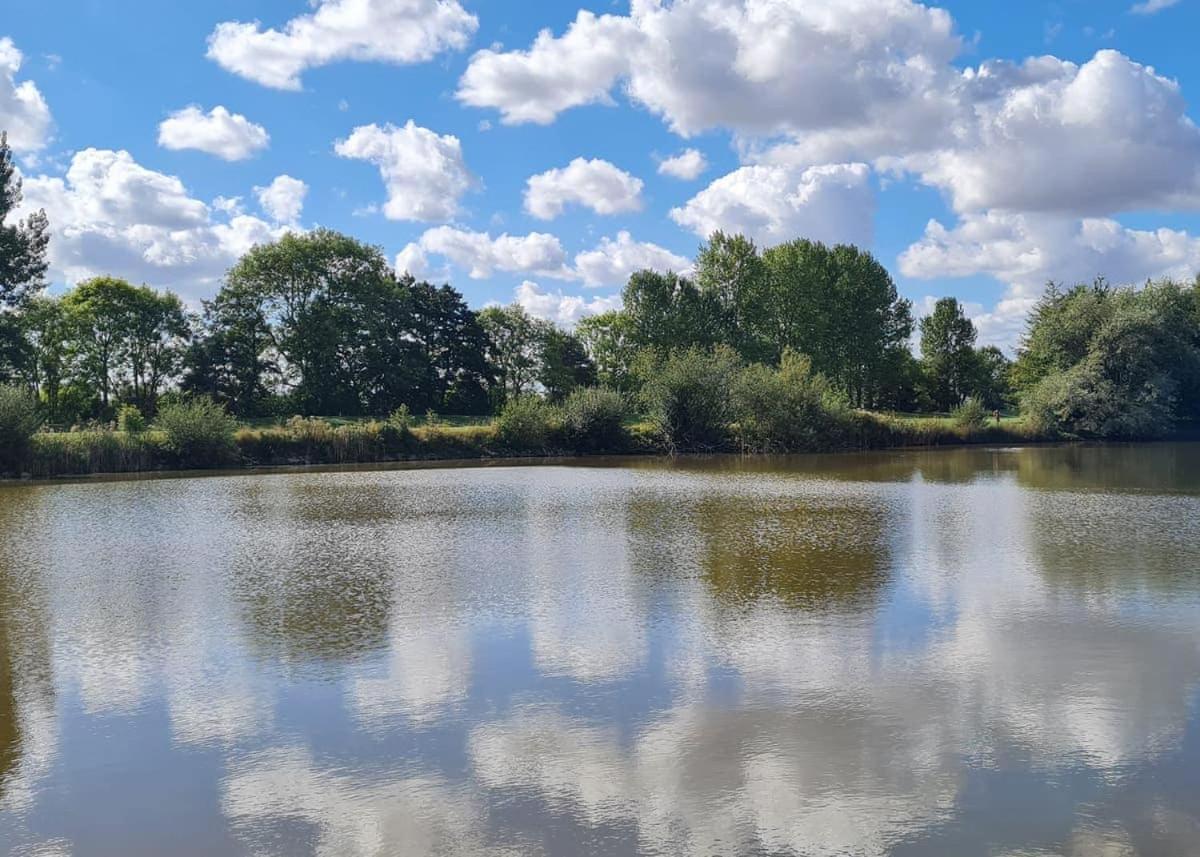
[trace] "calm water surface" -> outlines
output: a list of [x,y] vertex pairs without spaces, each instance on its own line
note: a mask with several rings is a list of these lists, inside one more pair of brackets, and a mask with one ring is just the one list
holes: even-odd
[[0,487],[0,854],[33,855],[984,855],[1200,855],[1200,446],[1145,447],[954,451],[783,459],[608,462],[602,465],[310,473]]

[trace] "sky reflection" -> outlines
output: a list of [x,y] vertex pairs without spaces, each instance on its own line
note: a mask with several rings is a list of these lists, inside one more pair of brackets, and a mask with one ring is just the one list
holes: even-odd
[[[629,465],[363,472],[0,487],[0,851],[22,854],[728,854],[1190,854],[1200,847],[1200,461],[1192,446],[1100,450],[963,451],[797,459],[634,462]],[[1135,477],[1134,449],[1146,472],[1171,474],[1160,494]]]

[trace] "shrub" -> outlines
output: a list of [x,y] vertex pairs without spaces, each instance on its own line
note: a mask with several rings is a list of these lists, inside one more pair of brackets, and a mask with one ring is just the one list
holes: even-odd
[[694,348],[673,352],[651,372],[643,389],[643,395],[652,424],[670,451],[688,450],[708,451],[727,447],[729,426],[733,418],[731,387],[740,367],[738,359],[731,349],[720,347],[711,351]]
[[989,414],[982,402],[974,398],[968,398],[952,414],[955,425],[961,428],[969,430],[976,430],[984,428],[988,424]]
[[235,420],[219,405],[208,397],[198,397],[166,405],[161,408],[156,422],[159,429],[164,433],[167,447],[181,465],[192,467],[212,466],[226,461],[235,449],[234,437],[237,426]]
[[1105,376],[1097,360],[1088,359],[1065,372],[1047,376],[1027,393],[1022,404],[1032,429],[1044,435],[1060,434],[1088,438],[1117,439],[1140,439],[1160,437],[1170,433],[1175,424],[1175,384],[1166,374],[1152,377],[1133,389],[1124,388]]
[[741,370],[734,381],[732,395],[736,420],[735,432],[742,449],[759,452],[782,451],[809,451],[834,448],[845,444],[847,407],[821,374],[813,372],[809,358],[789,351],[784,354],[778,369],[756,363]]
[[9,386],[0,386],[0,471],[16,471],[24,463],[29,452],[31,440],[41,423],[35,399],[24,390]]
[[498,437],[501,443],[512,450],[524,451],[545,450],[558,425],[559,417],[557,409],[539,397],[531,395],[510,399],[505,405],[497,419],[496,428]]
[[406,432],[412,428],[413,424],[413,417],[407,404],[402,404],[392,412],[388,419],[389,423],[401,432]]
[[146,419],[138,408],[131,404],[125,404],[118,410],[118,430],[131,434],[139,434],[145,431],[147,427]]
[[619,392],[603,388],[578,388],[568,395],[562,406],[562,418],[564,439],[571,447],[580,452],[613,451],[625,448],[628,444],[628,434],[623,426],[628,409],[625,397]]

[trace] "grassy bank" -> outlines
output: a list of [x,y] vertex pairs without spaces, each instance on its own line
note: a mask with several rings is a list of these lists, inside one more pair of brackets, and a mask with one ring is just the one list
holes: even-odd
[[[154,429],[141,432],[102,430],[67,432],[45,431],[35,434],[19,466],[10,474],[39,478],[235,466],[253,467],[319,464],[345,464],[423,460],[612,454],[666,454],[671,451],[652,422],[625,420],[618,431],[596,443],[594,438],[575,436],[553,420],[535,430],[520,425],[521,435],[500,421],[454,420],[401,427],[389,421],[339,421],[319,419],[294,419],[281,424],[243,425],[234,431],[228,454],[207,462],[190,461],[173,448],[165,432]],[[956,424],[952,418],[853,412],[838,435],[806,446],[805,451],[838,451],[985,443],[1018,443],[1049,439],[1036,436],[1020,418],[1006,418],[999,424],[968,427]],[[747,452],[733,436],[726,443],[702,451]]]

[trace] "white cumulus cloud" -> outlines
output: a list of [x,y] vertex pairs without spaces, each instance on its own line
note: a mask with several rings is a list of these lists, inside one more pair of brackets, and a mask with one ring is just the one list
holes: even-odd
[[218,105],[207,113],[197,106],[193,105],[173,113],[159,125],[158,145],[171,150],[195,149],[231,161],[244,160],[269,146],[269,135],[263,126],[252,122],[242,115],[231,113],[226,107]]
[[689,148],[679,154],[663,160],[660,164],[658,170],[659,174],[666,175],[683,180],[695,180],[708,169],[708,163],[702,152],[693,148]]
[[16,77],[23,63],[24,57],[11,38],[0,38],[0,129],[7,132],[9,143],[14,151],[21,153],[33,153],[46,146],[52,123],[51,114],[47,103],[34,82],[28,80],[18,83]]
[[[95,275],[108,274],[172,289],[192,301],[214,294],[219,278],[251,245],[277,239],[285,229],[240,213],[236,205],[210,206],[191,196],[178,178],[139,165],[128,152],[87,148],[74,154],[64,176],[34,175],[25,177],[23,210],[19,214],[42,208],[48,212],[52,233],[49,251],[52,281],[70,284]],[[214,218],[214,211],[221,211],[223,219]]]
[[541,31],[529,50],[506,52],[494,49],[481,50],[474,55],[460,82],[457,98],[467,105],[499,108],[504,124],[528,123],[550,124],[562,110],[593,102],[613,104],[609,91],[617,77],[628,71],[630,40],[638,35],[630,19],[609,15],[599,16],[582,9],[563,37],[556,37],[548,30]]
[[869,122],[883,110],[896,118],[912,112],[925,99],[930,85],[962,46],[947,12],[906,0],[679,0],[669,3],[634,1],[629,16],[579,14],[561,37],[543,30],[528,50],[509,51],[487,50],[476,53],[459,84],[458,97],[468,105],[497,108],[506,122],[550,122],[560,111],[583,104],[611,102],[612,89],[623,79],[628,96],[664,118],[673,130],[686,135],[717,126],[755,133],[796,131]]
[[781,165],[754,165],[742,167],[716,180],[681,207],[673,209],[669,214],[676,222],[704,238],[716,230],[744,234],[767,246],[802,237],[832,243],[852,243],[868,247],[872,241],[875,200],[868,166],[856,163],[825,165],[803,169]]
[[514,291],[514,300],[533,316],[552,321],[563,327],[571,328],[583,318],[622,308],[620,295],[588,297],[564,294],[561,289],[552,292],[544,290],[536,282],[524,281]]
[[549,220],[559,216],[567,205],[577,204],[590,209],[598,214],[607,215],[639,210],[641,206],[642,181],[605,160],[576,158],[567,167],[550,170],[528,178],[524,201],[526,211],[540,219]]
[[229,71],[269,87],[297,90],[302,87],[301,74],[307,69],[347,60],[410,64],[429,60],[443,51],[464,49],[478,27],[478,20],[455,0],[315,0],[315,11],[290,20],[280,29],[263,29],[261,23],[220,22],[208,39],[208,57]]
[[967,73],[964,98],[972,107],[970,116],[941,147],[895,159],[895,163],[917,172],[925,183],[944,189],[958,212],[1000,208],[1016,211],[1059,211],[1088,216],[1138,208],[1193,206],[1200,204],[1200,130],[1188,116],[1179,85],[1117,52],[1105,49],[1081,66],[1049,57],[1032,59],[1019,66],[997,61]]
[[419,239],[402,250],[397,259],[397,268],[419,276],[429,273],[429,255],[438,255],[467,271],[472,279],[488,278],[497,271],[571,279],[575,275],[566,265],[567,255],[559,239],[552,234],[533,232],[523,236],[503,234],[494,238],[489,233],[472,231],[449,226],[440,226],[426,231]]
[[689,260],[653,243],[635,241],[628,231],[620,231],[615,240],[605,237],[596,248],[578,254],[575,258],[576,271],[587,286],[622,286],[633,272],[645,269],[682,272],[691,267]]
[[424,221],[448,220],[459,211],[459,198],[476,183],[466,166],[459,139],[451,135],[440,135],[409,120],[404,127],[372,125],[356,127],[349,137],[335,143],[335,151],[340,157],[364,160],[377,166],[388,192],[388,199],[382,209],[386,217],[393,220]]
[[293,224],[299,221],[303,208],[304,201],[309,189],[305,182],[285,174],[276,177],[269,185],[253,189],[263,211],[276,223]]

